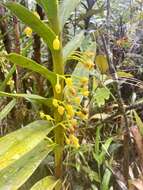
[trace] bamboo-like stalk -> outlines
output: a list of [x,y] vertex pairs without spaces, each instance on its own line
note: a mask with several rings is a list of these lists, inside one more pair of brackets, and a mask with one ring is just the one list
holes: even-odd
[[[56,177],[61,178],[62,176],[62,160],[63,154],[64,138],[64,130],[62,126],[60,124],[55,130],[55,143],[59,145],[57,149],[55,151],[55,173]],[[56,74],[63,75],[64,73],[64,68],[63,59],[62,50],[55,52],[52,54],[53,56],[54,70]],[[54,89],[54,98],[59,100],[62,101],[63,97],[63,89],[64,87],[63,82],[64,81],[60,80],[61,89],[61,93],[59,94],[58,95]],[[57,111],[56,109],[54,114],[55,116],[56,125],[57,124],[60,122],[61,122],[62,118]]]
[[[62,42],[62,35],[60,30],[60,26],[58,10],[58,0],[57,3],[57,13],[54,17],[51,23],[52,26],[51,26],[53,30],[59,38],[60,44],[60,49],[58,50],[54,50],[52,51],[53,67],[54,72],[58,75],[64,75],[64,63],[63,59]],[[58,146],[56,150],[55,151],[55,176],[58,178],[62,178],[62,163],[63,157],[64,139],[64,130],[62,126],[60,125],[58,125],[55,130],[55,141]],[[54,88],[54,98],[60,100],[61,102],[63,98],[63,94],[64,82],[61,78],[59,82],[59,83],[61,86],[61,93],[58,94]],[[62,117],[59,114],[57,110],[55,110],[54,115],[56,123],[57,124],[61,122],[62,121]]]

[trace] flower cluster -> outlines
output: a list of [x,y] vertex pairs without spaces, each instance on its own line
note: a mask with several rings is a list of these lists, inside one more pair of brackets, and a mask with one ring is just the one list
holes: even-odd
[[[57,94],[57,95],[62,93],[63,91],[64,93],[64,101],[60,101],[60,100],[54,98],[52,101],[52,104],[57,113],[63,118],[61,124],[63,127],[64,125],[65,133],[65,142],[75,147],[75,148],[79,148],[79,141],[77,137],[78,133],[78,126],[82,123],[87,121],[88,119],[88,110],[83,106],[81,106],[81,102],[83,98],[83,97],[88,98],[89,94],[88,86],[89,82],[88,75],[83,77],[77,76],[72,76],[72,77],[69,75],[65,76],[57,75],[57,81],[55,86],[54,89]],[[58,51],[58,38],[57,36],[55,40],[53,43],[53,48]],[[87,62],[89,63],[84,65],[90,69],[94,66],[93,62]],[[63,79],[64,81],[66,86],[65,86],[64,90],[62,89],[61,82]],[[87,54],[88,60],[89,58],[89,54]]]
[[[65,78],[66,87],[65,92],[65,103],[64,101],[65,107],[65,116],[67,121],[67,130],[65,140],[66,144],[71,145],[76,148],[78,148],[80,147],[78,138],[76,137],[78,133],[78,127],[82,121],[86,121],[88,118],[88,110],[84,109],[81,105],[82,96],[83,97],[88,97],[89,95],[88,86],[88,82],[89,82],[87,77],[79,77],[75,78],[75,81],[77,81],[76,86],[73,81],[74,77],[69,77],[69,76]],[[78,86],[77,84],[78,82]]]
[[63,105],[61,104],[63,103],[59,103],[61,102],[56,99],[53,99],[52,103],[55,108],[57,108],[58,113],[62,116],[64,115],[65,109]]
[[71,134],[70,133],[69,138],[66,138],[66,144],[71,145],[72,145],[76,148],[79,148],[80,147],[79,142],[79,140],[75,135]]

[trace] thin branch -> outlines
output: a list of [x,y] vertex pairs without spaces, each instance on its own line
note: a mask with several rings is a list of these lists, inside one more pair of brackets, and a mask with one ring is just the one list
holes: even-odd
[[[124,172],[124,176],[126,180],[128,186],[129,169],[129,146],[130,140],[129,125],[128,120],[126,115],[126,111],[124,105],[124,101],[123,101],[120,89],[120,84],[116,70],[112,60],[111,53],[109,47],[110,49],[110,44],[109,44],[106,45],[106,42],[104,37],[103,34],[100,33],[101,39],[103,43],[104,48],[107,58],[107,60],[109,65],[110,75],[111,73],[116,81],[117,87],[118,106],[119,110],[119,112],[123,115],[124,121],[124,126],[125,130],[124,137],[124,167],[123,166]],[[107,36],[108,40],[108,43],[109,43],[109,36]],[[110,3],[109,0],[107,0],[107,3]],[[107,7],[109,8],[110,6],[108,5]],[[109,35],[109,31],[108,34],[106,35]],[[109,12],[109,11],[110,10],[106,11]],[[108,16],[109,18],[109,15]],[[107,46],[108,45],[108,48]]]

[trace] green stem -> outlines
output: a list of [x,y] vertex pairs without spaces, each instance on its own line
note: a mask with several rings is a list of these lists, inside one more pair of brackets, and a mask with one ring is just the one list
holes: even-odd
[[[55,143],[59,145],[55,151],[55,174],[57,178],[61,178],[62,176],[62,160],[63,156],[64,142],[64,130],[62,126],[60,124],[55,130]],[[54,71],[56,74],[63,75],[64,73],[64,68],[62,52],[63,51],[59,50],[61,51],[53,52],[53,57]],[[57,94],[54,89],[54,98],[59,100],[62,101],[63,97],[63,90],[64,86],[63,84],[63,80],[60,80],[60,84],[62,88],[60,89],[62,89],[60,94]],[[55,120],[57,124],[62,120],[62,118],[57,111],[56,109],[54,114],[55,116]]]
[[[57,50],[52,50],[53,67],[55,74],[62,75],[64,75],[64,63],[63,58],[62,39],[62,35],[60,30],[59,13],[59,5],[57,0],[53,0],[55,1],[52,1],[54,7],[53,8],[54,13],[50,10],[48,10],[52,12],[49,12],[49,19],[51,27],[55,33],[58,37],[60,41],[60,49],[56,51]],[[57,126],[55,130],[55,141],[57,145],[59,145],[55,151],[55,174],[57,178],[61,178],[62,176],[62,167],[64,144],[64,130],[62,126],[60,125]],[[59,100],[61,101],[63,100],[63,96],[64,82],[61,78],[59,82],[61,86],[61,92],[62,93],[58,94],[56,92],[54,88],[54,98]],[[60,116],[57,110],[58,109],[55,109],[54,114],[54,116],[56,124],[60,123],[62,121],[63,117]]]

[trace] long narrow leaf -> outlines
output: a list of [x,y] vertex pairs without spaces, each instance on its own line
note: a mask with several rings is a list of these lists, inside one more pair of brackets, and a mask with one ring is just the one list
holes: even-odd
[[33,122],[25,127],[20,129],[5,136],[1,138],[0,139],[0,147],[2,147],[0,150],[0,170],[6,167],[22,156],[29,151],[35,147],[40,141],[46,137],[46,136],[53,128],[49,122],[40,120],[38,121]]
[[68,57],[69,56],[79,47],[80,47],[81,44],[84,38],[84,32],[83,31],[81,32],[72,39],[71,38],[70,42],[67,43],[63,50],[63,53],[64,61],[66,61]]
[[101,185],[101,190],[109,190],[109,184],[111,176],[111,171],[108,169],[105,170],[105,171]]
[[44,178],[36,183],[31,189],[32,190],[41,190],[39,189],[43,190],[41,189],[46,190],[53,190],[56,186],[56,190],[57,190],[58,187],[59,189],[60,190],[61,188],[61,180],[59,179],[58,181],[55,177],[51,176],[48,176]]
[[107,139],[103,145],[102,143],[102,151],[98,157],[98,164],[102,164],[105,158],[105,156],[108,152],[108,150],[113,140],[113,138],[111,137]]
[[7,56],[7,57],[11,62],[24,68],[26,68],[33,71],[38,73],[45,77],[47,79],[53,84],[55,83],[56,79],[56,77],[54,73],[50,71],[45,67],[39,64],[32,60],[21,55],[14,53],[12,53]]
[[51,0],[53,1],[49,0],[36,0],[38,4],[40,4],[44,9],[48,17],[49,23],[50,21],[50,26],[55,28],[55,19],[58,18],[59,14],[58,16],[58,1],[56,0]]
[[19,159],[17,160],[12,164],[4,169],[0,172],[0,189],[3,190],[16,190],[25,183],[28,178],[29,178],[39,165],[46,156],[54,149],[55,145],[53,144],[50,145],[48,141],[47,143],[47,140],[43,140],[43,141],[36,146],[36,147]]
[[32,94],[19,94],[17,93],[13,94],[15,93],[11,93],[1,92],[0,90],[0,97],[4,97],[19,98],[24,98],[30,101],[34,101],[42,104],[49,105],[51,104],[51,99],[49,98],[45,98],[41,96]]
[[73,12],[80,2],[82,0],[63,0],[60,6],[60,11],[59,9],[60,14],[60,18],[61,28],[63,28],[67,20],[70,16],[72,12]]
[[138,127],[142,136],[143,136],[143,123],[141,119],[138,115],[136,111],[134,111],[135,119]]
[[55,38],[55,34],[49,26],[44,23],[36,16],[30,11],[28,9],[21,5],[17,3],[9,2],[4,5],[11,10],[18,18],[30,27],[31,27],[33,31],[37,33],[40,37],[42,37],[45,42],[46,43],[47,43],[50,49],[53,49],[53,41]]
[[13,100],[4,107],[0,113],[0,120],[1,120],[7,116],[10,111],[11,111],[16,104],[16,100],[15,99]]

